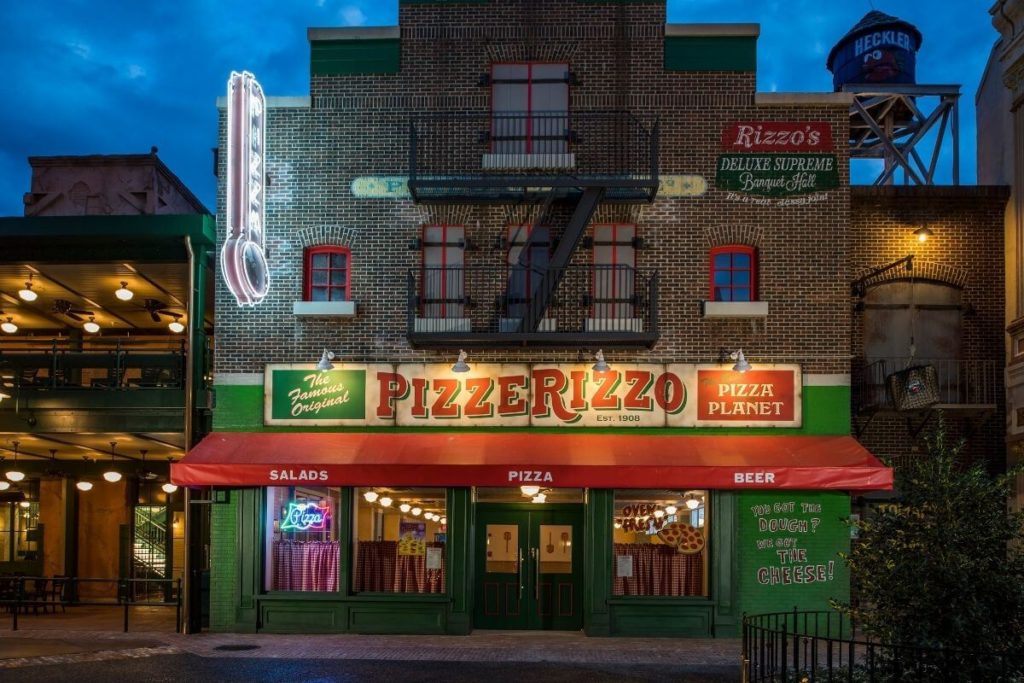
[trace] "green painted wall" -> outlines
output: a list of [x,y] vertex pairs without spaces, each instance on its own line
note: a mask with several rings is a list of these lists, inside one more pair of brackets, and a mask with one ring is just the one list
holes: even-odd
[[[850,531],[843,521],[850,515],[850,497],[844,493],[793,491],[750,491],[737,494],[737,592],[740,611],[750,614],[786,611],[794,609],[828,610],[830,598],[844,601],[849,599],[849,572],[837,553],[849,550]],[[783,529],[772,530],[782,523]]]
[[229,493],[229,503],[211,505],[210,523],[210,631],[236,631],[234,613],[238,602],[237,587],[238,545],[237,494],[236,490]]
[[[577,432],[639,434],[666,434],[769,435],[773,434],[846,435],[850,434],[850,386],[804,386],[803,391],[803,427],[793,429],[765,428],[757,429],[735,428],[641,428],[627,429],[589,428],[569,429],[556,427],[550,428],[464,428],[468,431],[522,431],[562,433]],[[265,427],[263,423],[263,408],[264,394],[262,385],[216,385],[216,406],[213,423],[215,431],[246,431],[251,432],[268,431],[291,432],[428,431],[447,428],[431,427],[400,428],[396,427]]]
[[664,67],[666,71],[688,71],[705,72],[714,71],[755,72],[757,64],[757,38],[752,36],[672,36],[665,38],[664,49]]
[[377,73],[398,73],[400,66],[400,44],[398,38],[384,38],[361,40],[317,40],[311,42],[310,66],[312,75],[335,75]]

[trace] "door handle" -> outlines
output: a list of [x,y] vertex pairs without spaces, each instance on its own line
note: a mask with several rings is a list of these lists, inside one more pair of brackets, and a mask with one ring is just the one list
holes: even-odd
[[535,579],[534,583],[535,593],[535,601],[539,603],[540,597],[539,598],[540,574],[540,553],[539,548],[532,548],[531,553],[535,560]]
[[519,592],[519,599],[522,599],[524,589],[522,569],[523,563],[524,558],[523,557],[522,548],[518,548],[517,578],[520,587]]

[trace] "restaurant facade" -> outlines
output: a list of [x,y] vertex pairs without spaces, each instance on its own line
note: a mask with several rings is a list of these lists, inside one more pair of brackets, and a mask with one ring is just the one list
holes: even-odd
[[[925,219],[953,245],[996,234],[996,264],[1005,196],[1000,189],[850,189],[848,94],[755,92],[758,26],[667,24],[665,2],[402,2],[397,27],[310,29],[310,97],[270,97],[247,71],[232,73],[220,109],[214,430],[171,471],[175,484],[207,488],[210,514],[210,629],[239,632],[465,633],[485,628],[582,630],[589,635],[735,636],[743,613],[818,608],[850,598],[849,576],[839,556],[852,542],[848,520],[866,492],[891,490],[893,473],[860,442],[896,453],[928,411],[891,415],[869,399],[917,393],[922,381],[900,375],[898,386],[864,371],[907,334],[927,339],[929,323],[916,318],[918,294],[945,312],[963,308],[941,287],[952,288],[985,319],[955,334],[984,350],[990,336],[988,283],[1000,270],[962,277],[970,250],[923,251],[916,231]],[[898,327],[879,347],[877,330]],[[902,330],[905,312],[919,329]]]

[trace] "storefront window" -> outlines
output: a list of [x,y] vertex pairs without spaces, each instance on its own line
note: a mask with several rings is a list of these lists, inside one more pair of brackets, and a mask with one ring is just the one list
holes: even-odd
[[442,488],[399,488],[382,486],[355,489],[353,588],[355,592],[416,593],[445,593],[446,541],[447,536],[446,491]]
[[708,596],[708,566],[706,509],[709,498],[707,491],[639,490],[618,490],[615,497],[613,572],[613,594],[619,596]]
[[272,487],[267,489],[266,523],[267,531],[265,589],[275,591],[303,591],[336,592],[339,586],[340,550],[337,522],[340,497],[340,488],[294,486],[290,487]]

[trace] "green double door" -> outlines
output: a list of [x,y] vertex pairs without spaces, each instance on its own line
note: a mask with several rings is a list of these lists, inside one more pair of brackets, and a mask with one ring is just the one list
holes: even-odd
[[570,504],[477,504],[475,546],[476,553],[474,627],[485,629],[529,629],[582,630],[583,548],[583,505]]

